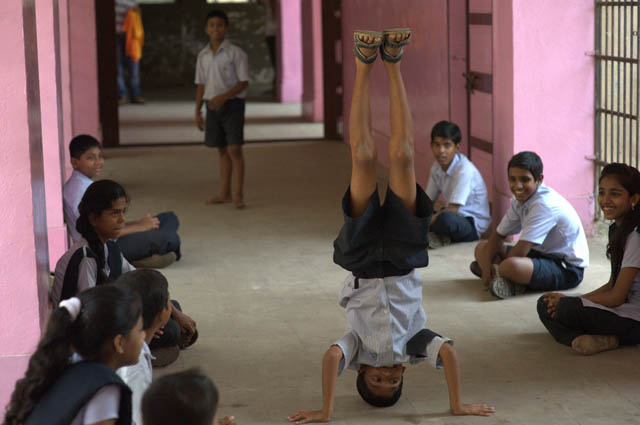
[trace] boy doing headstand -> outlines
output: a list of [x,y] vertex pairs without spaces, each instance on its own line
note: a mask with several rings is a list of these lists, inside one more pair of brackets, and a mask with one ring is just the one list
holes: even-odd
[[[234,201],[236,208],[240,209],[245,206],[243,198],[244,170],[244,160],[242,148],[244,141],[243,135],[246,91],[248,84],[248,60],[245,52],[225,39],[229,23],[227,15],[222,10],[212,10],[206,17],[205,30],[211,42],[199,52],[197,60],[195,82],[197,86],[195,113],[196,125],[201,131],[205,131],[205,146],[218,148],[220,163],[221,189],[219,195],[207,200],[206,204],[219,204]],[[206,122],[202,117],[201,111],[203,103],[206,104]],[[233,197],[231,190],[232,175],[235,183]]]
[[[352,273],[346,278],[339,302],[345,308],[350,331],[330,347],[324,355],[322,376],[323,408],[317,411],[301,410],[289,416],[287,420],[299,424],[330,421],[334,408],[334,395],[337,377],[347,367],[358,371],[357,390],[365,401],[377,407],[391,406],[399,399],[402,389],[404,363],[414,364],[426,359],[434,367],[444,367],[449,393],[451,410],[455,414],[490,415],[495,409],[484,404],[462,404],[460,398],[459,371],[456,355],[450,340],[424,328],[426,317],[422,304],[422,282],[415,268],[428,265],[427,234],[432,208],[431,201],[416,183],[414,167],[414,151],[412,122],[399,63],[402,57],[402,47],[408,43],[410,32],[407,28],[382,32],[359,31],[355,33],[356,76],[349,120],[349,137],[351,146],[352,170],[350,185],[342,201],[345,222],[334,244],[334,261]],[[384,204],[380,205],[376,184],[376,147],[371,128],[369,88],[369,75],[380,45],[380,50],[390,83],[390,106],[391,138],[389,144],[389,185]]]
[[[484,284],[494,296],[503,299],[522,293],[528,288],[535,291],[553,291],[569,289],[578,285],[583,279],[584,270],[589,264],[589,251],[586,238],[580,218],[571,204],[553,189],[543,184],[543,165],[539,156],[534,152],[524,151],[513,156],[508,163],[508,178],[510,189],[514,196],[509,209],[488,241],[480,241],[475,250],[475,260],[470,266],[472,273],[482,278]],[[505,243],[506,236],[520,233],[519,241],[514,246],[510,246]]]
[[431,146],[435,161],[431,169],[426,191],[427,195],[435,201],[440,193],[443,197],[446,205],[433,215],[429,240],[430,248],[434,248],[447,245],[453,242],[468,242],[478,240],[481,234],[488,230],[491,221],[487,189],[481,174],[469,159],[459,152],[461,137],[460,129],[456,124],[448,121],[440,121],[433,128],[431,134]]

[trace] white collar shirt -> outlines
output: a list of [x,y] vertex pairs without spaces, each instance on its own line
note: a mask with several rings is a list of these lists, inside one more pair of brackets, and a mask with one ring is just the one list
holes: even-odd
[[93,182],[89,177],[74,169],[71,175],[63,187],[63,206],[64,220],[71,236],[73,242],[77,242],[81,237],[81,236],[76,229],[76,223],[79,216],[78,206],[84,194],[88,188]]
[[550,256],[560,258],[567,263],[577,267],[586,268],[589,264],[589,251],[585,233],[580,218],[571,204],[553,189],[541,183],[534,194],[524,202],[513,199],[509,208],[496,230],[501,236],[513,235],[521,232],[519,239],[532,243],[534,250]]
[[450,165],[446,171],[435,161],[432,167],[425,193],[434,201],[441,192],[447,205],[452,204],[460,205],[458,212],[461,216],[473,218],[476,230],[479,236],[488,230],[491,220],[487,188],[481,174],[469,159],[460,153],[456,153]]
[[116,372],[125,383],[129,386],[132,391],[132,417],[134,425],[142,425],[141,401],[143,395],[146,390],[152,383],[152,361],[153,357],[149,347],[145,341],[140,352],[138,362],[134,365],[123,367]]
[[[220,94],[227,92],[239,82],[248,81],[248,58],[246,53],[240,48],[234,45],[225,39],[214,54],[209,44],[199,52],[196,65],[195,84],[205,86],[203,100],[209,100]],[[246,98],[246,89],[236,95],[237,98]]]
[[438,353],[442,344],[450,339],[437,337],[427,346],[426,353],[420,356],[414,356],[406,354],[406,344],[415,335],[423,329],[426,323],[426,316],[422,303],[422,281],[416,270],[406,275],[372,279],[357,278],[358,285],[356,289],[356,279],[352,274],[346,278],[340,296],[339,304],[346,309],[348,328],[346,335],[333,344],[341,348],[343,355],[339,368],[339,374],[346,368],[358,370],[362,363],[376,367],[407,363],[413,364],[426,360],[435,367],[440,366]]

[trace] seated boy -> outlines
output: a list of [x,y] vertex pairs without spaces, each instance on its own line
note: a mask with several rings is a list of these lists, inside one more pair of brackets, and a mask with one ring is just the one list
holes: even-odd
[[[350,185],[342,201],[345,222],[334,244],[334,262],[351,272],[345,281],[339,303],[345,310],[350,331],[328,349],[323,360],[322,384],[323,408],[316,411],[301,410],[289,416],[288,420],[295,423],[326,422],[330,420],[334,409],[334,395],[337,377],[347,367],[358,371],[357,389],[362,398],[371,405],[380,407],[393,405],[401,395],[404,369],[403,363],[413,364],[426,360],[435,367],[444,366],[450,397],[450,407],[454,414],[490,415],[495,409],[483,404],[462,404],[460,399],[459,370],[455,352],[449,340],[425,328],[426,317],[422,304],[422,282],[415,268],[428,265],[427,234],[432,207],[431,201],[416,183],[414,168],[414,151],[412,122],[399,64],[402,54],[402,46],[407,44],[410,34],[407,28],[382,33],[359,31],[355,33],[356,75],[349,119],[349,138],[351,146],[352,170]],[[391,137],[389,143],[389,184],[384,205],[380,205],[376,184],[376,144],[371,133],[369,89],[369,74],[381,43],[380,50],[390,83],[390,107]]]
[[[191,369],[186,371],[163,376],[152,383],[142,398],[142,416],[144,425],[210,425],[214,425],[219,396],[217,389],[212,381],[205,375],[197,369]],[[219,421],[219,425],[235,425],[234,417],[225,417]]]
[[433,128],[431,132],[431,146],[435,160],[431,170],[426,190],[426,194],[435,201],[441,193],[445,203],[444,207],[433,215],[431,225],[429,237],[429,248],[435,248],[447,245],[453,242],[468,242],[477,240],[489,227],[491,221],[487,189],[484,181],[478,170],[463,154],[459,153],[461,134],[459,127],[454,123],[446,121],[440,121]]
[[[142,307],[143,328],[145,332],[145,340],[139,355],[138,363],[134,365],[120,368],[116,372],[132,390],[132,419],[134,424],[142,425],[141,400],[144,393],[152,381],[152,355],[149,345],[156,334],[166,325],[170,318],[172,309],[170,301],[167,280],[161,273],[155,270],[143,269],[125,273],[117,280],[116,285],[133,292],[139,296],[142,302]],[[179,350],[176,344],[174,350],[177,356]]]
[[[173,212],[165,212],[153,217],[149,214],[136,221],[127,222],[124,227],[118,240],[118,244],[125,258],[136,267],[163,268],[167,266],[180,258],[180,239],[177,233],[179,224],[178,219]],[[93,183],[92,179],[100,174],[104,164],[101,145],[94,137],[87,135],[80,135],[73,138],[69,146],[72,167],[74,169],[68,181],[64,184],[63,193],[63,205],[65,222],[74,242],[81,238],[76,229],[76,222],[79,215],[78,205],[87,188]]]
[[[534,152],[524,151],[513,156],[508,163],[508,177],[510,189],[514,196],[510,207],[498,226],[487,241],[480,241],[475,250],[475,261],[471,263],[471,271],[477,276],[482,278],[484,284],[494,296],[503,299],[522,293],[527,289],[538,291],[555,291],[573,288],[582,282],[584,271],[589,261],[589,252],[587,242],[580,218],[571,204],[554,190],[543,184],[543,165],[539,156]],[[519,241],[514,246],[508,246],[505,242],[506,236],[520,233]]]

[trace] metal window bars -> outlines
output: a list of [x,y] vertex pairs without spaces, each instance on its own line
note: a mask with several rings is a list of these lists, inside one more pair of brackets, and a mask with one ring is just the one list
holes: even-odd
[[[632,1],[612,0],[595,0],[595,121],[594,126],[595,142],[596,186],[598,181],[602,167],[610,162],[622,162],[637,168],[640,162],[639,135],[639,110],[640,90],[638,76],[639,69],[640,47],[638,34],[639,0]],[[596,207],[596,216],[600,215],[600,209]]]

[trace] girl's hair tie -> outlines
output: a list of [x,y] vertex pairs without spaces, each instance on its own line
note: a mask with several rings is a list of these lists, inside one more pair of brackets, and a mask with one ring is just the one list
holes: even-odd
[[82,304],[80,299],[76,297],[71,297],[73,298],[66,299],[60,302],[59,305],[60,308],[65,308],[68,312],[71,317],[71,322],[75,321],[79,314],[81,310]]

